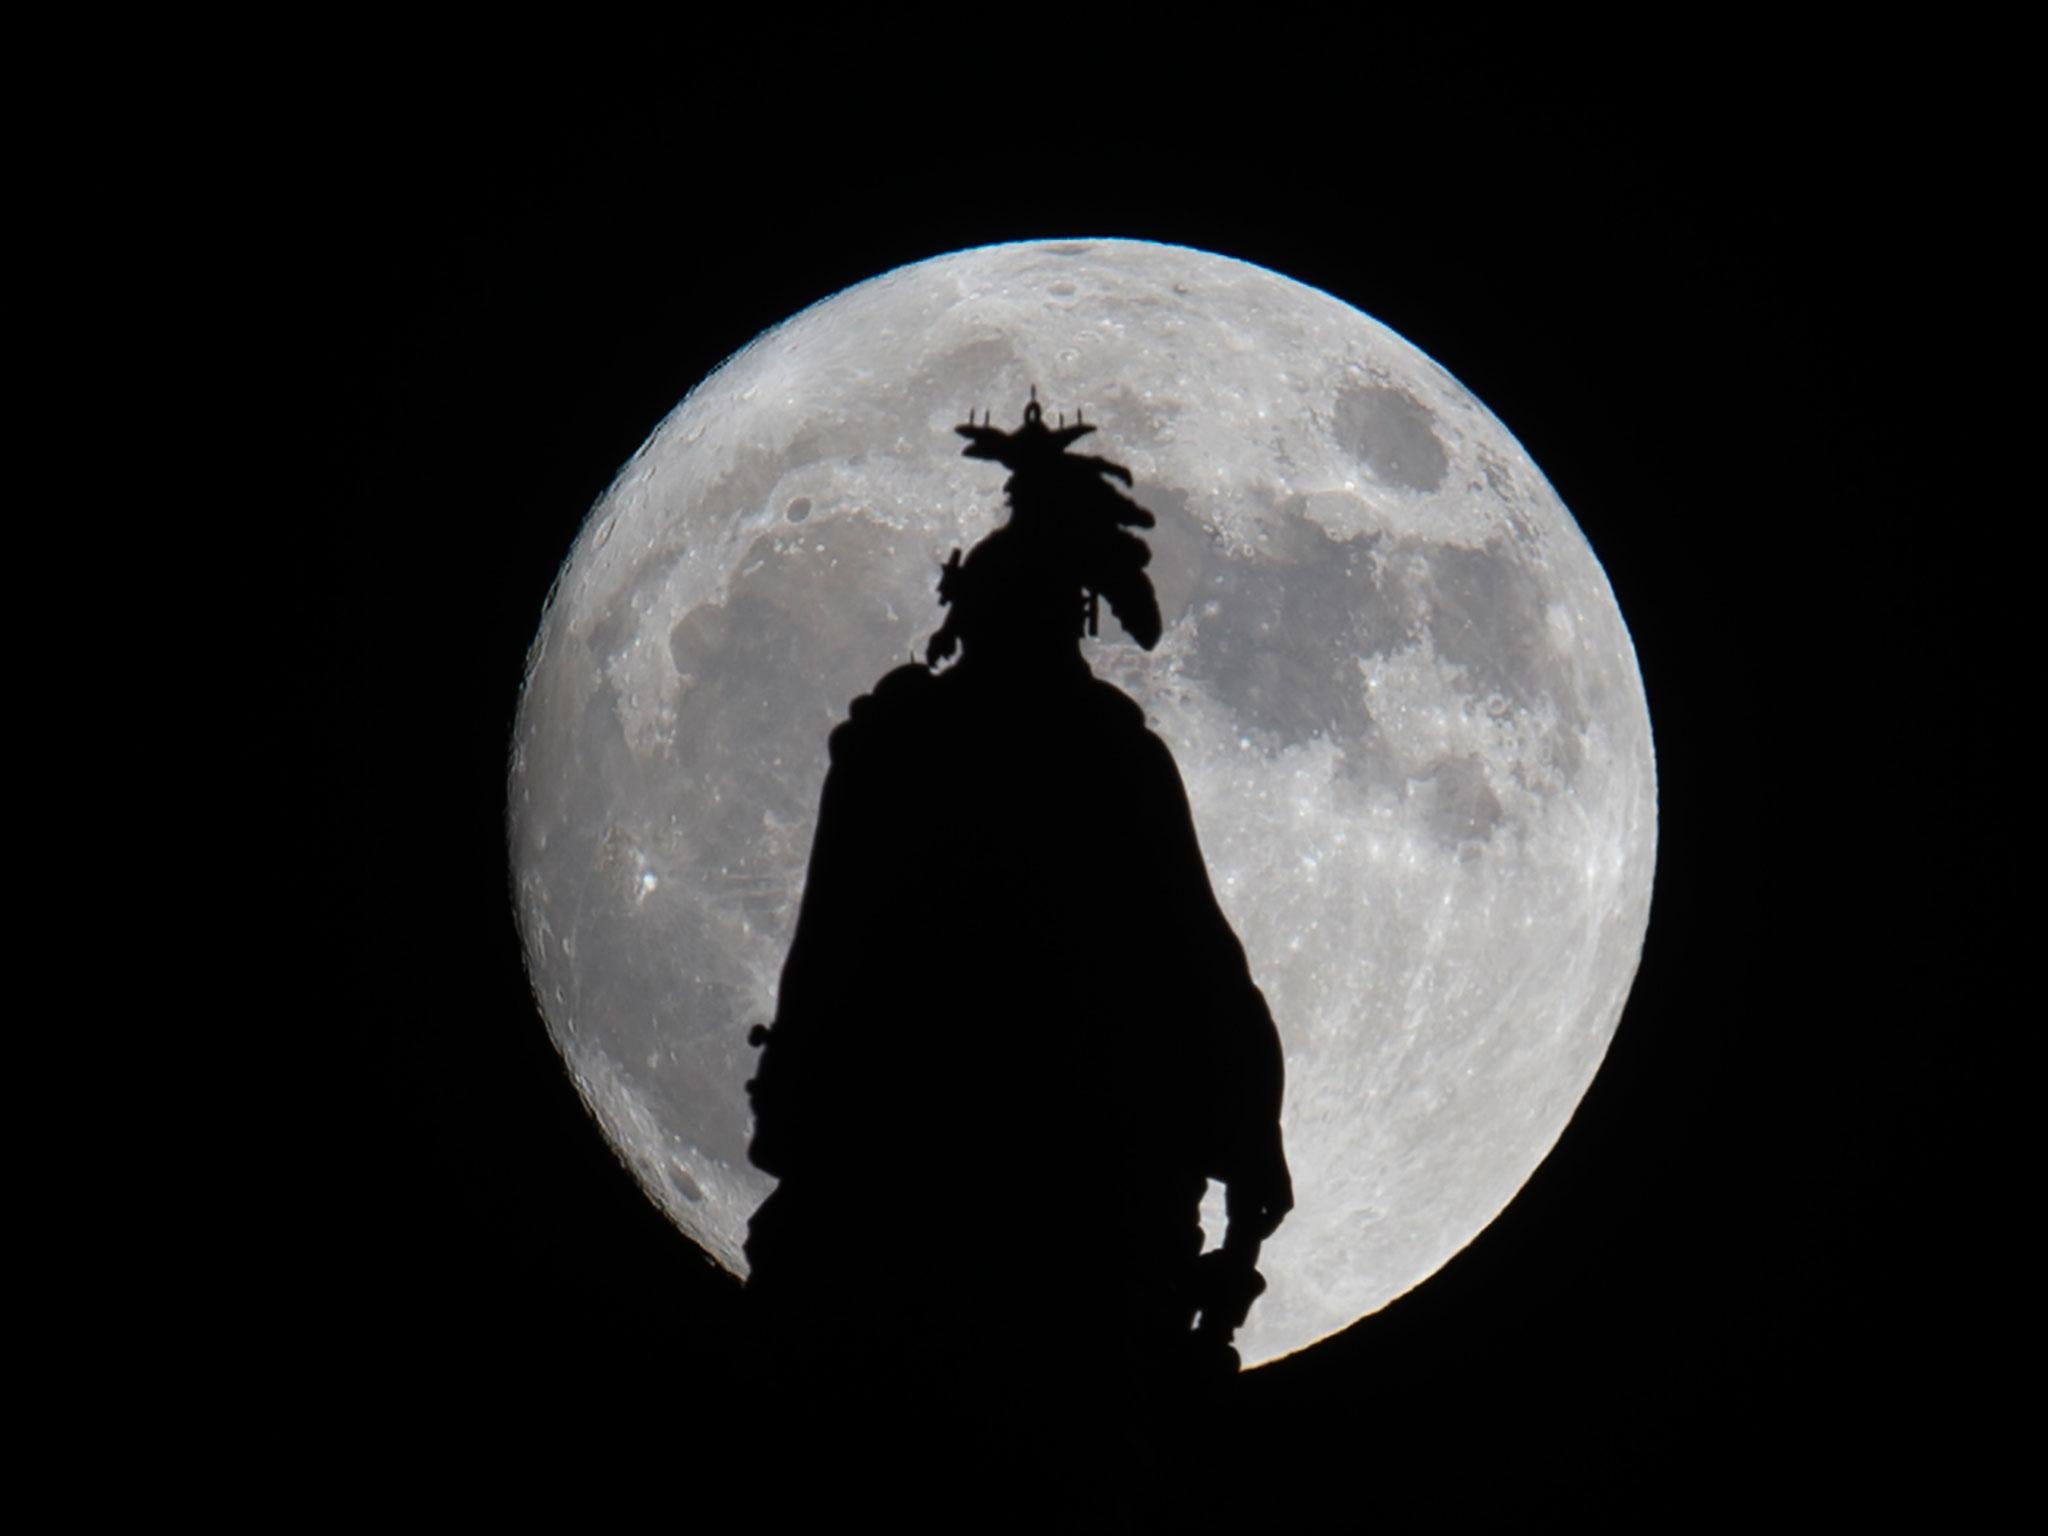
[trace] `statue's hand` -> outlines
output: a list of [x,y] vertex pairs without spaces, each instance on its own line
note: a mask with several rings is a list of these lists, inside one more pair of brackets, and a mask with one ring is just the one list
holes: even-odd
[[1261,1242],[1272,1235],[1293,1207],[1294,1201],[1290,1175],[1283,1157],[1276,1155],[1260,1167],[1243,1173],[1227,1182],[1226,1205],[1230,1236]]

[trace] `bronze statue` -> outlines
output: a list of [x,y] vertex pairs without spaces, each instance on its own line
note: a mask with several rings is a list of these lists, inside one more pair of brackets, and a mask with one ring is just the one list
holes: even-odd
[[[835,731],[801,912],[754,1082],[754,1161],[781,1181],[751,1224],[751,1291],[788,1336],[943,1374],[950,1351],[1026,1373],[1102,1361],[1148,1375],[1235,1370],[1229,1339],[1261,1287],[1255,1257],[1293,1203],[1280,1134],[1282,1063],[1273,1021],[1211,888],[1172,755],[1128,697],[1092,674],[1079,648],[1105,601],[1128,635],[1149,651],[1163,632],[1144,542],[1130,531],[1154,520],[1110,481],[1131,482],[1120,465],[1066,451],[1091,425],[1047,427],[1035,395],[1015,433],[968,422],[966,454],[1005,465],[1009,522],[943,570],[938,593],[949,614],[920,665],[889,672]],[[1202,1258],[1198,1208],[1209,1178],[1226,1185],[1230,1226],[1222,1248]]]

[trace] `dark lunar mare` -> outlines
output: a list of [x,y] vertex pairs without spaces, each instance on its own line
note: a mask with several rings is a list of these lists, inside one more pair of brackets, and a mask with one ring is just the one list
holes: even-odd
[[[1069,1427],[1156,1395],[1157,1386],[1235,1370],[1229,1339],[1259,1289],[1255,1253],[1293,1203],[1280,1136],[1282,1061],[1270,1013],[1212,891],[1174,760],[1129,698],[1091,674],[1078,649],[1098,594],[1148,647],[1160,633],[1141,542],[1120,529],[1150,520],[1101,481],[1116,467],[1064,453],[1077,430],[1047,428],[1034,401],[1017,434],[965,427],[970,453],[1009,465],[1011,522],[948,569],[941,596],[955,611],[932,651],[965,650],[945,671],[910,665],[887,674],[835,731],[800,915],[751,1096],[756,1116],[752,1160],[780,1181],[751,1223],[749,1292],[782,1375],[777,1413],[832,1392],[840,1414],[881,1400],[924,1404],[931,1432],[955,1412],[1018,1435],[1048,1401],[1066,1402]],[[1198,1203],[1210,1178],[1225,1183],[1231,1220],[1223,1249],[1201,1258]]]

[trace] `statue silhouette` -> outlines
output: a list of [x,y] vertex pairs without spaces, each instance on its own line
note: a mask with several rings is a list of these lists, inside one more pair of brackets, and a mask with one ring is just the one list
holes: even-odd
[[[968,422],[966,454],[1007,467],[1008,523],[943,569],[938,596],[949,612],[922,665],[890,671],[835,730],[803,900],[771,1028],[757,1027],[752,1160],[780,1181],[751,1223],[749,1295],[794,1358],[933,1386],[1087,1379],[1180,1380],[1236,1370],[1229,1338],[1262,1288],[1255,1256],[1293,1203],[1279,1126],[1283,1073],[1276,1032],[1238,941],[1214,898],[1173,758],[1128,697],[1091,674],[1078,645],[1105,600],[1123,629],[1149,650],[1162,634],[1140,529],[1154,520],[1110,482],[1131,480],[1122,467],[1067,450],[1091,425],[1047,426],[1034,394],[1015,433]],[[1225,1184],[1230,1223],[1222,1247],[1203,1256],[1198,1211],[1208,1178]]]

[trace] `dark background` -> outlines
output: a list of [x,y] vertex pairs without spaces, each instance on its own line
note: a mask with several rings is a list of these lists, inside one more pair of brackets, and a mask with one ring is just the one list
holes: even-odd
[[1658,746],[1661,849],[1643,968],[1608,1060],[1557,1149],[1502,1218],[1422,1289],[1312,1352],[1248,1376],[1221,1410],[1211,1475],[1303,1509],[1336,1494],[1371,1509],[1569,1522],[1682,1510],[1861,1509],[1957,1498],[1982,1454],[1956,1358],[1980,1242],[1951,1199],[1962,1062],[1955,985],[1919,968],[1933,911],[1975,917],[1898,736],[1910,710],[1967,706],[1937,624],[1955,578],[1938,539],[1943,431],[1901,377],[1940,375],[1961,290],[1949,258],[1967,188],[1864,61],[1763,64],[1644,42],[1631,68],[1556,64],[1569,45],[1446,25],[1359,70],[1278,81],[1258,56],[1148,69],[1110,44],[1001,76],[968,59],[935,90],[837,68],[842,36],[791,37],[801,73],[757,81],[744,51],[630,60],[638,93],[602,73],[503,82],[406,73],[224,135],[240,230],[227,283],[249,315],[258,400],[305,493],[249,585],[290,645],[270,650],[253,821],[318,878],[275,913],[287,979],[321,1022],[279,1058],[292,1086],[273,1126],[304,1152],[250,1196],[255,1249],[231,1305],[254,1386],[250,1432],[278,1477],[371,1496],[398,1484],[491,1503],[564,1495],[586,1474],[711,1496],[774,1437],[731,1416],[749,1362],[733,1331],[735,1291],[643,1199],[577,1103],[528,996],[505,889],[501,786],[522,661],[556,567],[611,474],[693,384],[762,329],[850,283],[924,256],[999,239],[1116,234],[1209,247],[1321,287],[1384,321],[1447,367],[1510,426],[1557,488],[1604,563],[1637,644]]

